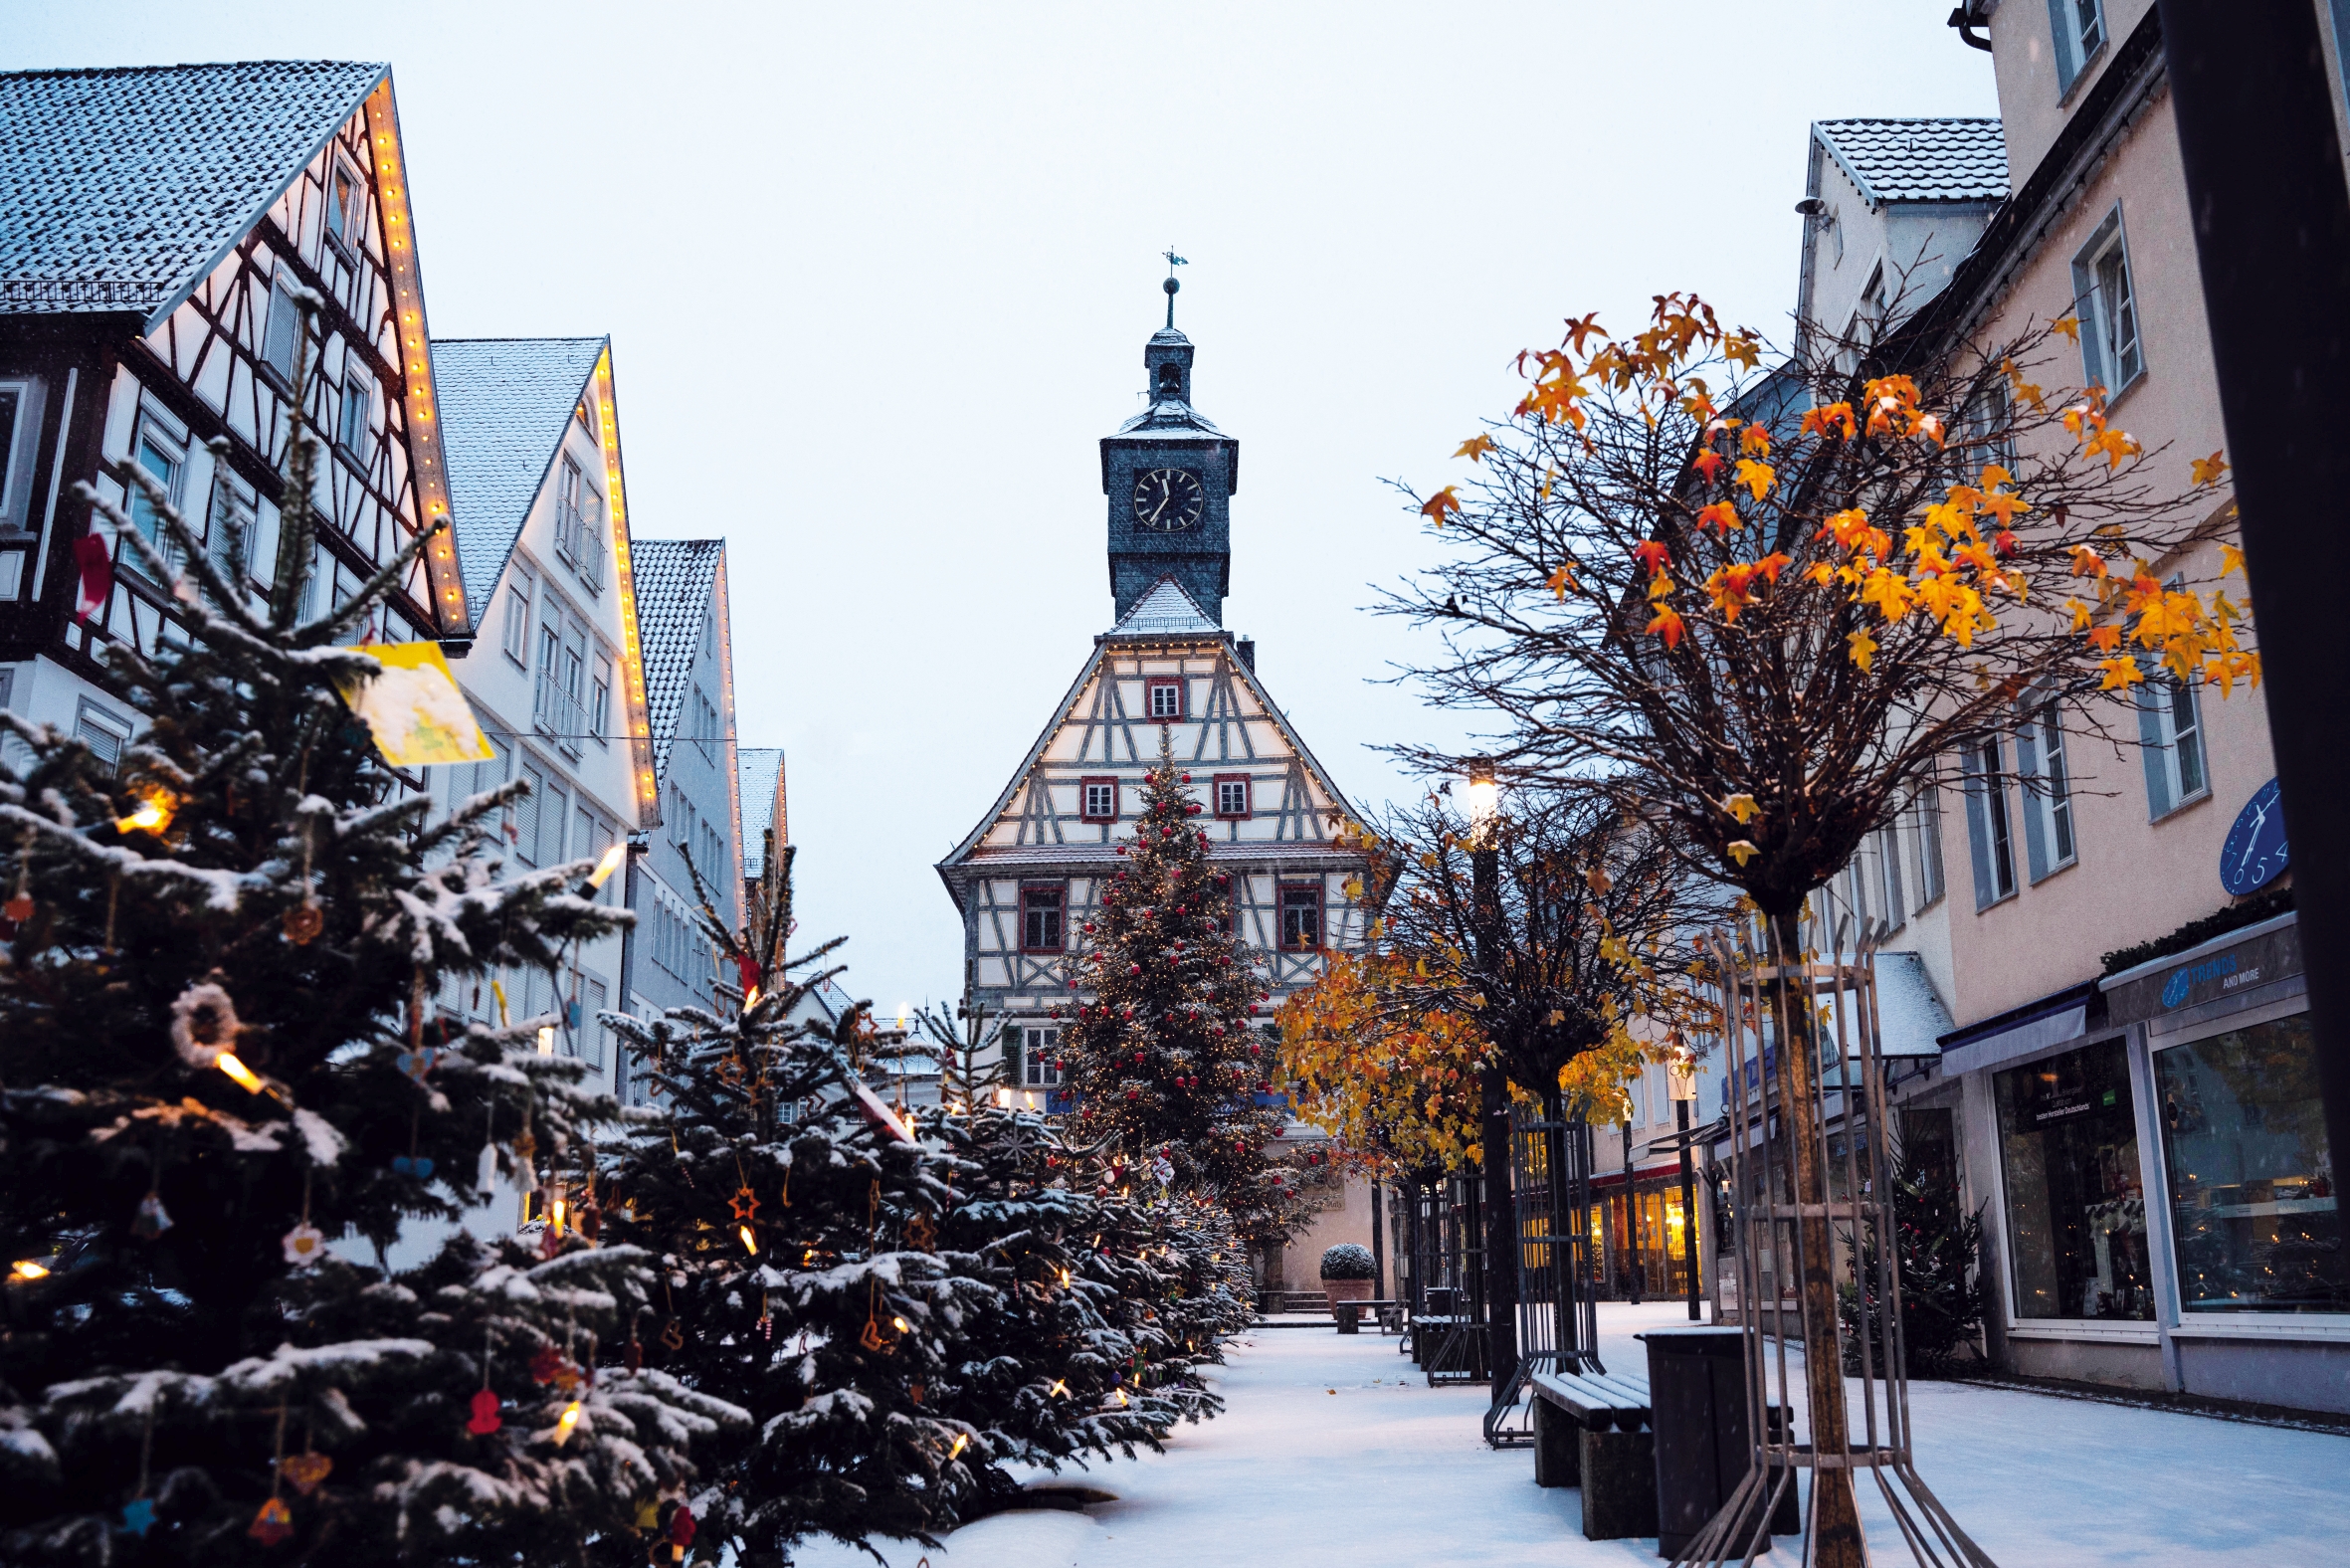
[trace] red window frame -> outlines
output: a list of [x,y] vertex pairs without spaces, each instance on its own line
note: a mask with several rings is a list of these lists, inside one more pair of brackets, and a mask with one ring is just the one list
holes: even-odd
[[[1319,951],[1326,943],[1325,890],[1320,881],[1310,882],[1284,882],[1279,883],[1276,898],[1277,938],[1281,949],[1289,951]],[[1291,939],[1289,913],[1291,907],[1308,907],[1313,910],[1313,941],[1296,941]],[[1293,900],[1292,894],[1304,895]]]
[[[1171,722],[1182,721],[1188,717],[1187,688],[1188,683],[1181,677],[1152,677],[1145,680],[1145,707],[1148,718],[1156,722]],[[1163,715],[1158,710],[1157,693],[1164,689],[1174,692],[1174,711]]]
[[[1113,775],[1092,775],[1079,778],[1079,820],[1088,823],[1108,823],[1116,821],[1119,814],[1119,779]],[[1109,793],[1109,810],[1106,815],[1093,813],[1089,808],[1088,801],[1090,790],[1097,786],[1107,786]]]
[[[1220,773],[1213,776],[1213,815],[1220,820],[1236,821],[1253,818],[1253,783],[1251,775],[1244,773]],[[1224,809],[1223,791],[1226,784],[1239,784],[1242,791],[1242,810],[1230,812]]]
[[[1066,950],[1068,934],[1068,884],[1064,882],[1023,882],[1020,886],[1018,940],[1020,950],[1025,953],[1058,953]],[[1048,944],[1039,944],[1031,942],[1031,899],[1035,894],[1050,894],[1054,900],[1052,912],[1054,927],[1059,940]]]

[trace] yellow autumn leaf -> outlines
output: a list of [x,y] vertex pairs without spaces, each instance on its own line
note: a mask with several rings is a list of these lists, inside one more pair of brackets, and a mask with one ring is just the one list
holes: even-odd
[[1870,670],[1874,653],[1879,645],[1864,628],[1850,632],[1847,637],[1849,655],[1855,665],[1864,673]]
[[2221,547],[2222,569],[2222,576],[2245,571],[2245,561],[2242,549],[2238,545],[2224,543]]
[[2079,323],[2076,316],[2068,314],[2063,316],[2052,318],[2049,323],[2052,329],[2063,335],[2076,345],[2079,341]]
[[1740,792],[1728,797],[1724,804],[1725,810],[1743,826],[1749,824],[1759,813],[1759,805],[1750,793]]
[[2193,483],[2199,487],[2216,484],[2229,468],[2221,451],[2215,451],[2209,458],[2191,460],[2191,475]]
[[1726,848],[1728,853],[1741,868],[1760,853],[1759,848],[1750,841],[1742,839],[1730,843]]

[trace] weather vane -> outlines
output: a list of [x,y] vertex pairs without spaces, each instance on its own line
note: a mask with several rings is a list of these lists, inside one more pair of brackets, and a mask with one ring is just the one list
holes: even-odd
[[1169,274],[1162,287],[1168,297],[1166,327],[1173,330],[1173,313],[1174,297],[1181,287],[1173,272],[1175,268],[1188,264],[1187,259],[1180,256],[1171,247],[1163,253],[1169,265]]

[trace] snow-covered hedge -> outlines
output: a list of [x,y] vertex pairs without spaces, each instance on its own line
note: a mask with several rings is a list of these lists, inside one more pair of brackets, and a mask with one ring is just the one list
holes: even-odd
[[1319,1273],[1322,1279],[1370,1279],[1375,1277],[1376,1266],[1372,1253],[1362,1245],[1349,1243],[1332,1246],[1322,1256]]

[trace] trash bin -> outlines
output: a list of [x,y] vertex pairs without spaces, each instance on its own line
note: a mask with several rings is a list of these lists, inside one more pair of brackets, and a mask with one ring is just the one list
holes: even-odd
[[[1746,1474],[1751,1461],[1744,1360],[1744,1332],[1738,1327],[1691,1327],[1653,1330],[1637,1335],[1647,1346],[1658,1496],[1659,1556],[1676,1556],[1728,1500]],[[1801,1530],[1796,1486],[1789,1485],[1772,1514],[1771,1534],[1795,1534]]]

